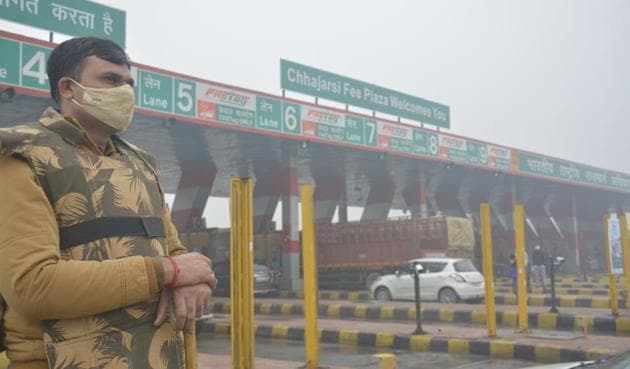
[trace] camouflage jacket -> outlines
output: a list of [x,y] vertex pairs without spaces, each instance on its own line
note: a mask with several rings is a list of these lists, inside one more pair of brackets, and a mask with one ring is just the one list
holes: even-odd
[[[152,157],[118,138],[112,137],[115,154],[108,156],[100,156],[81,148],[84,143],[84,133],[50,107],[37,124],[0,130],[0,154],[20,158],[28,163],[54,211],[60,232],[71,227],[104,218],[162,218],[163,197]],[[43,336],[45,351],[50,367],[54,369],[95,368],[149,368],[158,369],[183,368],[183,346],[180,334],[175,331],[173,323],[168,321],[158,328],[153,326],[157,301],[157,295],[151,301],[79,318],[42,321]],[[165,236],[135,235],[95,239],[60,249],[61,260],[99,261],[137,256],[163,256],[169,254]]]

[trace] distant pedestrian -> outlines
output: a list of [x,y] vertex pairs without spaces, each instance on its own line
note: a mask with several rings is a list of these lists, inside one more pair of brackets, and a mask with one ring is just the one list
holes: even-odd
[[546,253],[541,249],[540,245],[535,245],[533,255],[533,259],[532,272],[534,279],[535,283],[544,290],[545,286],[546,272]]
[[514,294],[517,294],[517,271],[516,260],[515,256],[512,252],[509,257],[510,258],[510,262],[508,271],[508,275],[512,280],[512,289]]

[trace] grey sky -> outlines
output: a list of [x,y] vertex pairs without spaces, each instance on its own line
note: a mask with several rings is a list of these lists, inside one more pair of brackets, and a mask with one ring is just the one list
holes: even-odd
[[[630,162],[627,158],[627,122],[630,115],[630,1],[622,0],[423,1],[329,1],[144,1],[101,0],[99,2],[125,10],[127,14],[127,49],[134,61],[211,80],[279,94],[279,61],[281,57],[449,105],[451,109],[451,132],[509,146],[630,173]],[[0,27],[13,31],[21,29],[2,21]],[[44,38],[46,33],[29,31],[25,34]]]

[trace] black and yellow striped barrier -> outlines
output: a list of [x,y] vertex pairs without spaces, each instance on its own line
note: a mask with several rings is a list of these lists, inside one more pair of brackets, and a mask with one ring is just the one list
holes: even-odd
[[[630,335],[630,317],[621,317],[617,318],[609,317],[577,316],[569,314],[537,313],[530,312],[528,316],[530,328],[548,330],[582,331],[584,324],[590,334],[626,336]],[[415,308],[376,306],[364,306],[329,304],[319,304],[319,317],[347,319],[356,319],[376,321],[415,321]],[[485,309],[473,310],[459,310],[451,308],[443,308],[439,309],[422,309],[421,315],[424,322],[456,323],[483,325],[486,321],[486,314]],[[303,304],[285,304],[255,303],[254,308],[255,314],[290,316],[303,316]],[[512,328],[517,328],[517,311],[504,311],[496,313],[497,325]],[[209,312],[230,314],[230,307],[228,303],[217,302],[209,304]]]
[[[609,277],[607,276],[589,277],[587,282],[580,276],[559,276],[561,277],[556,276],[555,280],[557,284],[560,283],[588,283],[596,285],[601,285],[609,283]],[[505,284],[511,283],[511,278],[505,277],[496,278],[496,283],[507,283]]]
[[[319,330],[319,336],[320,342],[324,343],[352,345],[377,348],[387,348],[417,352],[434,352],[481,355],[495,358],[514,359],[552,363],[556,362],[594,360],[613,354],[615,352],[605,349],[569,349],[547,344],[524,344],[513,341],[503,340],[492,340],[479,338],[471,339],[453,338],[425,335],[402,335],[380,332],[364,332],[348,330]],[[304,329],[280,325],[256,325],[256,337],[304,341]],[[230,329],[229,323],[204,323],[202,327],[203,332],[229,335]]]
[[[606,289],[601,289],[579,288],[556,288],[556,294],[561,295],[568,295],[591,296],[608,296],[610,292]],[[508,294],[512,293],[512,287],[502,287],[496,289],[496,293]],[[549,290],[544,290],[541,288],[534,288],[530,290],[532,294],[540,294],[549,293]],[[622,294],[619,295],[622,296]]]
[[[576,289],[585,291],[592,290],[601,290],[608,291],[609,287],[609,284],[602,285],[584,284],[580,284],[565,283],[561,284],[556,284],[556,290],[565,289]],[[512,283],[498,283],[494,285],[496,289],[507,289],[512,290]],[[537,291],[541,291],[542,289],[536,285],[532,285],[532,290]],[[625,290],[625,287],[619,284],[617,286],[619,291]],[[551,285],[547,284],[546,286],[548,290]]]
[[[559,307],[568,307],[599,308],[606,309],[610,307],[610,298],[602,296],[576,296],[564,295],[566,296],[557,296],[555,304]],[[360,301],[366,301],[373,300],[368,292],[325,291],[327,292],[320,292],[320,300],[337,300]],[[527,301],[527,305],[532,306],[551,306],[551,297],[548,295],[529,295]],[[517,305],[517,297],[513,294],[505,294],[495,296],[495,303],[498,305]],[[281,291],[279,297],[282,298],[292,298],[303,299],[303,292],[299,291],[295,292]],[[619,303],[620,308],[625,308],[625,301],[620,298]]]

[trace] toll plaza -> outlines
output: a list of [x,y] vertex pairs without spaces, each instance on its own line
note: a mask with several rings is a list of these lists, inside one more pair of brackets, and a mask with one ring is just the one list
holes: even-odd
[[[624,350],[630,342],[630,318],[626,312],[629,283],[612,272],[630,266],[629,246],[625,213],[630,205],[630,175],[556,158],[553,153],[535,153],[447,133],[449,108],[437,103],[433,128],[351,111],[281,95],[272,95],[135,63],[131,70],[136,83],[136,116],[124,138],[154,154],[158,161],[162,183],[167,193],[175,194],[171,215],[188,248],[208,253],[217,262],[240,263],[240,270],[251,273],[255,260],[279,266],[277,290],[267,299],[249,296],[253,274],[231,280],[231,300],[216,296],[208,309],[216,316],[200,324],[200,331],[216,335],[232,333],[232,354],[244,348],[253,356],[253,338],[293,339],[310,341],[308,356],[319,357],[318,342],[362,346],[387,353],[396,350],[485,355],[494,358],[552,362],[589,360]],[[452,257],[469,259],[485,274],[486,297],[495,297],[486,305],[423,303],[420,315],[411,302],[379,301],[367,287],[411,258]],[[0,128],[35,120],[51,102],[44,64],[53,44],[0,30],[0,50],[11,50],[0,55]],[[550,256],[564,258],[551,301],[548,290],[528,283],[528,264],[535,244],[541,244]],[[241,216],[233,216],[232,230],[211,230],[202,217],[209,196],[231,198]],[[307,76],[318,70],[285,60],[287,85]],[[360,222],[348,222],[347,209],[351,206],[364,208]],[[515,253],[516,295],[508,277],[511,253]],[[270,222],[281,203],[282,229],[274,231]],[[426,335],[412,335],[415,320],[422,318]],[[406,218],[387,219],[391,209],[405,211]],[[300,202],[305,219],[313,224],[302,228],[299,221]],[[235,312],[250,323],[236,327]],[[379,89],[373,88],[370,100],[380,101]],[[559,307],[559,313],[548,313],[550,305]],[[240,367],[252,367],[245,358]],[[336,210],[340,221],[332,223]]]

